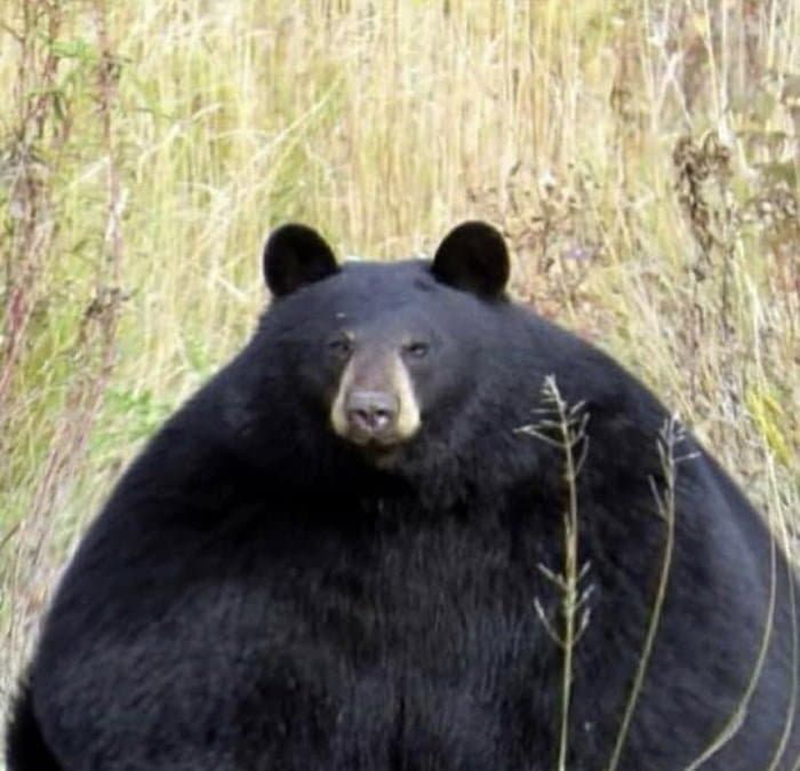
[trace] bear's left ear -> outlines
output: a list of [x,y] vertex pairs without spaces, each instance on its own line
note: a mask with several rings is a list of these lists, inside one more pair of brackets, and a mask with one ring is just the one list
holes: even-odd
[[274,297],[281,297],[292,293],[302,286],[321,280],[336,273],[339,269],[332,251],[328,244],[315,230],[301,224],[287,224],[273,231],[266,243],[263,256],[263,268],[266,283]]
[[444,238],[435,255],[432,265],[432,272],[439,281],[450,286],[487,298],[494,298],[502,296],[510,275],[510,265],[508,252],[503,237],[494,227],[479,221],[471,221],[460,224]]

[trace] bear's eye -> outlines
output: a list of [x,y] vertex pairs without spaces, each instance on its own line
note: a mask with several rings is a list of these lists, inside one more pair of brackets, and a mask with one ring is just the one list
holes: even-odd
[[332,339],[328,344],[329,351],[339,358],[346,358],[350,356],[353,350],[353,342],[351,338],[347,336],[343,336]]
[[405,354],[413,358],[422,359],[429,353],[429,344],[422,341],[413,341],[406,344],[403,349]]

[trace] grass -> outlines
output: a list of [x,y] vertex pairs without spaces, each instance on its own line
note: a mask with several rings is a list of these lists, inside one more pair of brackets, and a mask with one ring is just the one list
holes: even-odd
[[658,391],[715,452],[764,511],[792,537],[800,507],[800,222],[800,0],[728,3],[717,0],[546,0],[530,3],[334,0],[319,3],[180,0],[123,4],[102,0],[8,0],[0,9],[0,258],[0,650],[0,704],[8,693],[61,565],[123,466],[162,419],[243,343],[265,301],[258,256],[268,229],[287,220],[305,221],[324,231],[341,253],[389,258],[429,251],[452,225],[467,217],[487,218],[502,227],[514,252],[515,296],[607,348]]

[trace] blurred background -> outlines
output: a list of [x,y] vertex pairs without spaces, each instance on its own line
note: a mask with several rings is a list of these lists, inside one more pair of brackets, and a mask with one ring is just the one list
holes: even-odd
[[261,279],[260,252],[269,228],[293,219],[319,228],[340,253],[387,259],[430,253],[449,229],[464,218],[486,218],[502,229],[514,254],[514,296],[611,352],[661,395],[697,431],[789,542],[800,517],[800,0],[473,0],[336,0],[312,2],[221,0],[3,0],[0,15],[0,712],[35,635],[39,615],[69,553],[129,459],[163,420],[245,342],[268,298]]

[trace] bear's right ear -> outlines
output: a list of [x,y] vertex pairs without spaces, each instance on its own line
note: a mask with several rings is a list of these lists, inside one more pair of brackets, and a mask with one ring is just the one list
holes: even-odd
[[440,282],[488,299],[502,297],[510,274],[510,260],[504,239],[500,232],[486,223],[478,221],[468,221],[458,226],[445,237],[436,252],[431,268],[434,275]]
[[265,281],[273,296],[282,297],[292,293],[302,286],[321,280],[334,274],[339,270],[332,250],[323,238],[314,230],[306,226],[298,224],[287,224],[273,231],[266,243],[263,256],[263,266]]

